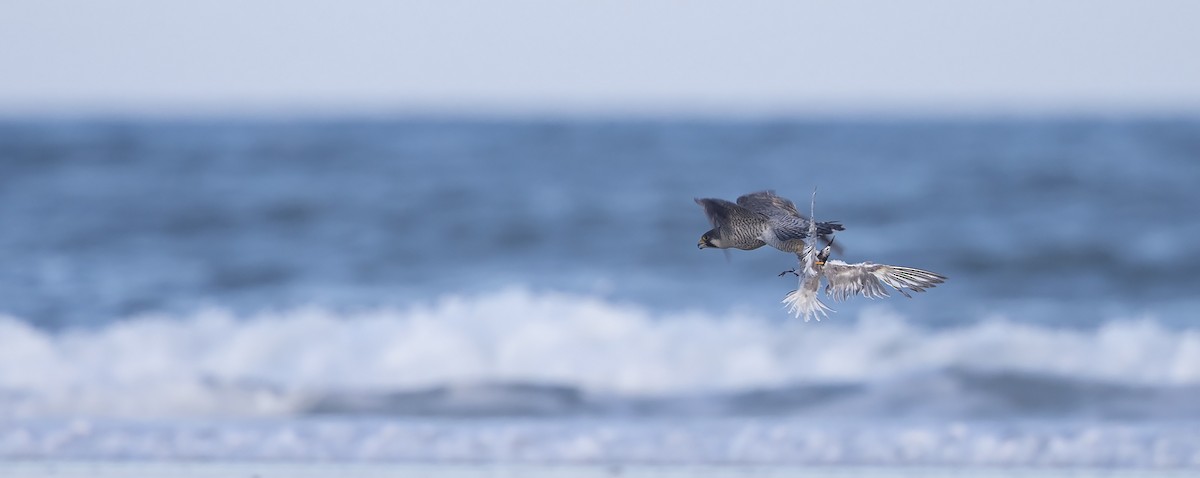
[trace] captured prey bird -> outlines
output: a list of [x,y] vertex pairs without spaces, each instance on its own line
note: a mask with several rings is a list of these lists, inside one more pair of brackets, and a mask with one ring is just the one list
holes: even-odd
[[832,310],[819,300],[817,296],[821,281],[825,280],[825,295],[841,302],[852,296],[862,295],[868,298],[881,298],[890,296],[884,285],[889,286],[907,297],[912,298],[906,289],[915,292],[922,292],[944,282],[947,278],[939,274],[919,269],[864,262],[849,264],[839,260],[828,260],[832,250],[832,242],[818,252],[813,236],[817,232],[811,225],[804,249],[797,254],[800,262],[800,271],[793,270],[781,272],[780,276],[791,272],[799,277],[799,286],[782,300],[796,317],[803,315],[806,322],[814,317],[818,320]]
[[694,199],[702,207],[713,228],[700,237],[698,248],[708,248],[753,250],[767,244],[784,252],[801,253],[806,245],[805,239],[818,235],[825,236],[845,229],[837,222],[815,222],[802,216],[791,201],[768,190],[748,194],[738,197],[736,204],[722,199],[708,198]]

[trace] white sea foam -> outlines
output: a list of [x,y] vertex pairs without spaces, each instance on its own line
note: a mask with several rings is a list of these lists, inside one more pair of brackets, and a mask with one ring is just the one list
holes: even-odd
[[145,422],[70,420],[6,423],[0,426],[0,457],[43,460],[162,460],[328,462],[502,463],[583,464],[739,464],[1004,466],[1200,468],[1200,429],[1193,424],[1157,424],[1153,427],[1110,423],[1043,425],[969,422],[905,423],[825,423],[774,417],[731,420],[490,420],[486,421],[404,420],[279,420],[180,422]]
[[[0,318],[0,419],[66,416],[159,417],[289,415],[307,410],[315,398],[332,393],[380,393],[480,383],[526,383],[565,386],[587,395],[630,399],[736,393],[809,384],[852,384],[873,387],[951,370],[962,373],[1029,374],[1131,387],[1192,387],[1200,385],[1200,329],[1169,330],[1148,319],[1108,322],[1092,330],[1065,330],[989,318],[965,327],[938,330],[919,327],[882,309],[868,310],[857,321],[783,322],[748,316],[712,316],[701,312],[658,315],[642,307],[590,297],[514,289],[475,297],[449,296],[420,307],[347,313],[312,308],[238,318],[222,310],[201,311],[186,317],[141,317],[115,322],[103,328],[50,333],[13,318]],[[959,393],[951,388],[907,390],[919,400]]]

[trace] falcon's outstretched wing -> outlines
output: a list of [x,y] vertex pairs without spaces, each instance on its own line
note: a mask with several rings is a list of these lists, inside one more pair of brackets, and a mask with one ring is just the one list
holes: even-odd
[[772,190],[766,190],[743,195],[737,198],[737,204],[750,210],[773,218],[777,217],[787,216],[798,217],[806,220],[809,219],[800,214],[794,204],[789,200],[778,195]]
[[715,228],[728,228],[738,224],[754,221],[761,221],[763,218],[756,213],[744,207],[726,200],[714,198],[698,198],[693,200],[704,208],[704,212],[710,223]]

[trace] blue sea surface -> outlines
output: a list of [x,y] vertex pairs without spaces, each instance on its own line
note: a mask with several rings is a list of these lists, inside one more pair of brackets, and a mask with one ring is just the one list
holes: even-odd
[[[0,128],[0,458],[317,459],[559,463],[634,462],[892,465],[896,464],[1200,467],[1200,240],[1200,119],[716,120],[402,118],[391,120],[3,120]],[[808,210],[814,189],[816,218],[843,222],[841,259],[913,266],[949,276],[947,283],[911,298],[827,302],[838,311],[819,323],[790,318],[779,302],[797,281],[777,274],[795,266],[795,257],[769,248],[724,254],[694,245],[709,226],[693,197],[726,198],[770,188]]]

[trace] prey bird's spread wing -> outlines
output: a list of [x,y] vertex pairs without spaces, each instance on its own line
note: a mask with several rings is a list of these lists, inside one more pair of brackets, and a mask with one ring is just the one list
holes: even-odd
[[947,277],[931,272],[913,268],[872,263],[868,262],[849,264],[839,260],[830,260],[824,266],[823,273],[827,282],[825,293],[836,300],[843,301],[852,296],[860,294],[869,298],[881,298],[889,295],[884,285],[888,285],[907,297],[911,297],[905,289],[915,292],[922,292],[944,282]]

